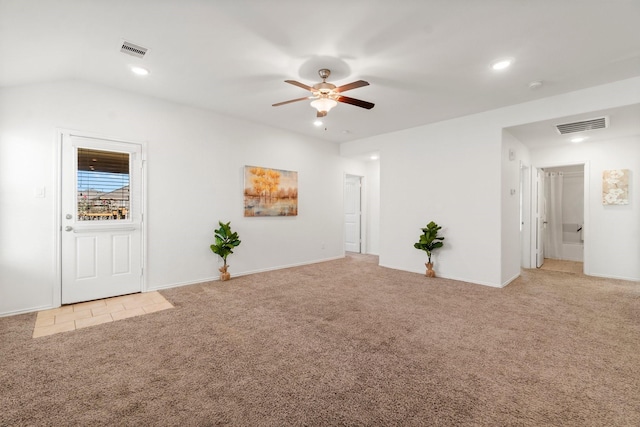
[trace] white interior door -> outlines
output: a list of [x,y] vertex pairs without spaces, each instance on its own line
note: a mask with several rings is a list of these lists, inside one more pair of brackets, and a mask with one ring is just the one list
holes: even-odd
[[346,175],[345,180],[344,203],[345,227],[345,251],[361,253],[361,176]]
[[143,192],[142,155],[142,145],[64,134],[62,138],[61,217],[61,299],[63,304],[85,301],[138,292],[142,291],[143,257],[142,196]]
[[536,246],[536,267],[541,267],[544,262],[544,230],[546,226],[546,213],[544,190],[544,171],[541,169],[537,169],[536,184],[536,240],[535,238]]

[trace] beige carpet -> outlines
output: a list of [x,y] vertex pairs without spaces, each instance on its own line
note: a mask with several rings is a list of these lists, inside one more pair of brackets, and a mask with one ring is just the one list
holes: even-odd
[[579,274],[583,274],[584,267],[582,262],[571,261],[565,260],[561,260],[545,258],[543,265],[539,268],[542,270],[563,272]]
[[526,270],[520,278],[502,290],[377,267],[376,257],[350,256],[341,260],[162,291],[174,309],[35,339],[30,338],[36,314],[0,318],[0,426],[45,425],[217,425],[250,426],[420,425],[431,426],[639,426],[640,418],[640,284],[564,273]]

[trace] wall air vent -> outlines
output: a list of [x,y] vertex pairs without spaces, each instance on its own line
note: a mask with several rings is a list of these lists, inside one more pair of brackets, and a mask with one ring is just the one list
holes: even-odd
[[138,58],[144,58],[145,54],[147,53],[148,49],[134,44],[126,41],[123,41],[120,51]]
[[576,122],[556,125],[556,129],[560,135],[563,135],[571,133],[581,132],[599,129],[603,129],[608,127],[609,123],[608,117],[602,117]]

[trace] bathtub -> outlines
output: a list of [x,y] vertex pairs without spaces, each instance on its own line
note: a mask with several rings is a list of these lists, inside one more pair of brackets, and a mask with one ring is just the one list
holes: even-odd
[[583,242],[582,224],[566,223],[568,224],[563,224],[563,236],[562,255],[562,259],[566,260],[583,262],[583,255],[584,251]]

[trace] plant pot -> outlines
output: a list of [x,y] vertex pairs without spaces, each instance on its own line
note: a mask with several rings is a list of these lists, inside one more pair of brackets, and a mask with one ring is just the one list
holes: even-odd
[[425,274],[428,277],[436,277],[435,271],[433,269],[433,263],[429,262],[427,263],[425,263],[427,270]]
[[227,271],[228,267],[228,265],[226,265],[224,266],[219,268],[220,274],[220,280],[222,281],[226,281],[230,279],[231,277],[230,273]]

